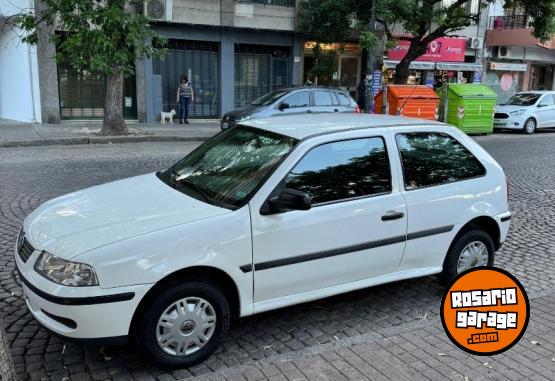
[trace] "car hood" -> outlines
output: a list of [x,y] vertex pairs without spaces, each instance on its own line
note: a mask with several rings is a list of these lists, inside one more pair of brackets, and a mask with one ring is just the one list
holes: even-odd
[[230,116],[234,120],[240,119],[240,118],[255,114],[257,112],[261,109],[261,108],[262,107],[249,105],[250,106],[245,106],[234,110],[227,113],[226,116]]
[[45,250],[64,259],[70,259],[87,251],[122,240],[170,227],[216,216],[230,212],[229,210],[208,204],[186,195],[165,184],[153,173],[92,187],[56,198],[43,204],[27,217],[24,223],[24,231],[31,244],[38,250]]
[[529,106],[523,106],[505,105],[498,105],[497,107],[496,105],[495,111],[498,112],[508,113],[519,110],[524,110],[528,111],[532,108]]

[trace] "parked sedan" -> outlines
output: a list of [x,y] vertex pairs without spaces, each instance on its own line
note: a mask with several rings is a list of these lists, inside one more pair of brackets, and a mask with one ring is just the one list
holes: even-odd
[[267,94],[254,101],[249,105],[224,114],[222,118],[221,125],[222,130],[229,128],[240,122],[272,116],[313,113],[360,113],[360,109],[357,103],[347,92],[337,88],[321,87],[296,87],[281,89]]
[[537,129],[555,127],[555,91],[531,91],[518,93],[511,97],[505,102],[496,107],[494,119],[494,129],[508,129],[519,130],[527,134],[533,134]]
[[39,323],[53,332],[74,340],[115,343],[130,339],[153,363],[173,367],[191,366],[207,358],[221,344],[232,319],[394,281],[437,274],[444,283],[467,269],[494,264],[494,255],[507,237],[511,215],[508,209],[506,179],[502,169],[487,152],[459,129],[435,122],[384,115],[328,114],[269,118],[244,122],[215,136],[168,169],[81,190],[46,202],[25,219],[15,247],[15,262],[20,273],[27,307]]

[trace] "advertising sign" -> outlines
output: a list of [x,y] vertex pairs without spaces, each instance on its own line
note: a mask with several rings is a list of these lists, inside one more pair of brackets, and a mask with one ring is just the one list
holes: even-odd
[[[437,62],[441,61],[446,62],[464,62],[466,46],[466,38],[440,38],[431,42],[428,46],[427,51],[423,56],[419,57],[416,61],[430,61]],[[396,47],[388,51],[388,59],[393,60],[401,60],[406,54],[411,43],[408,41],[401,40]]]

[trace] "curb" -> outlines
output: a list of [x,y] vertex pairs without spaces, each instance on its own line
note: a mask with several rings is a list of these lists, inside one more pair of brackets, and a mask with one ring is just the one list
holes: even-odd
[[198,141],[206,141],[210,136],[166,136],[146,135],[130,136],[100,136],[82,137],[60,138],[30,139],[32,140],[16,140],[0,141],[0,147],[30,147],[56,145],[72,145],[95,144],[128,143],[151,142],[166,142],[181,141],[185,142]]

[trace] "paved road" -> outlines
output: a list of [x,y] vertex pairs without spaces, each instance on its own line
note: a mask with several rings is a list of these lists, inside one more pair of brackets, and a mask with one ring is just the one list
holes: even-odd
[[22,148],[5,148],[0,151],[0,307],[16,369],[21,379],[50,379],[101,380],[106,379],[169,380],[195,377],[213,379],[376,379],[484,379],[555,379],[555,323],[552,314],[554,302],[555,268],[552,263],[555,252],[555,133],[543,133],[528,137],[514,133],[476,138],[505,168],[511,183],[510,202],[514,215],[510,238],[498,254],[496,264],[512,272],[521,280],[531,297],[532,318],[526,335],[510,352],[490,358],[471,357],[453,346],[443,332],[437,316],[443,288],[431,277],[394,283],[243,319],[233,327],[221,350],[205,363],[190,369],[168,371],[148,366],[131,347],[107,348],[82,347],[52,336],[38,326],[24,306],[12,258],[12,247],[22,219],[42,202],[61,194],[111,180],[153,171],[165,167],[194,148],[194,143],[162,143]]

